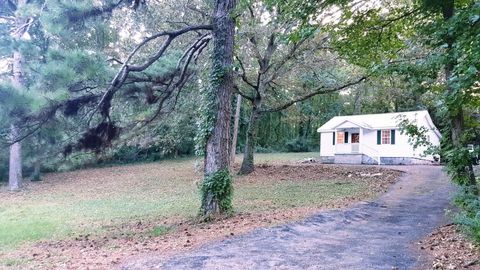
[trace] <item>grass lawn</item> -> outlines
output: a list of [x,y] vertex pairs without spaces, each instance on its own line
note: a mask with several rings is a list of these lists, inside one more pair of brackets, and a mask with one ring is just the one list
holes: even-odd
[[[121,225],[143,220],[153,220],[157,222],[164,220],[187,220],[196,216],[199,206],[199,194],[197,185],[201,178],[201,173],[195,171],[196,160],[192,158],[144,164],[91,169],[45,175],[42,182],[30,183],[25,191],[14,193],[0,190],[0,262],[2,253],[10,252],[25,244],[29,245],[41,240],[59,240],[84,234],[101,235],[113,227],[121,229]],[[365,182],[345,181],[340,184],[335,180],[324,181],[311,176],[305,178],[301,173],[294,172],[278,181],[280,177],[270,174],[235,177],[234,206],[236,212],[247,213],[258,213],[287,208],[307,206],[316,206],[336,200],[342,200],[354,197],[360,194],[370,194],[369,187]],[[278,164],[292,163],[307,157],[315,157],[317,153],[277,153],[256,155],[256,163]],[[156,226],[150,231],[154,237],[170,232],[168,227]]]
[[[154,217],[167,217],[175,216],[188,218],[196,215],[199,204],[199,195],[197,187],[201,174],[194,172],[195,159],[182,159],[146,164],[83,170],[71,172],[46,175],[43,182],[30,184],[27,190],[19,193],[3,193],[0,197],[0,250],[14,247],[23,242],[44,239],[61,238],[73,233],[90,233],[100,229],[104,226],[125,222],[131,219]],[[290,199],[286,191],[292,184],[285,184],[280,187],[265,185],[259,187],[247,185],[236,185],[236,208],[250,211],[249,201],[260,197],[267,192],[274,201],[285,202]],[[314,156],[316,153],[281,153],[277,154],[258,154],[257,162],[284,162]]]

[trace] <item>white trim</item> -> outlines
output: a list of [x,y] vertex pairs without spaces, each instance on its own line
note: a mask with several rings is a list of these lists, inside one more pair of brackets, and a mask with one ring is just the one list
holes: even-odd
[[347,119],[333,127],[334,129],[338,129],[337,128],[345,123],[350,123],[354,125],[359,128],[372,129],[372,127],[364,123],[362,124],[360,124],[354,121]]

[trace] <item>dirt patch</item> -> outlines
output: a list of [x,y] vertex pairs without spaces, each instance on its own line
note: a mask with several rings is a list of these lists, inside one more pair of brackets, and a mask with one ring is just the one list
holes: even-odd
[[279,165],[261,164],[256,167],[254,172],[248,175],[237,177],[238,181],[257,182],[276,182],[288,180],[308,181],[317,180],[342,180],[347,181],[353,179],[357,181],[370,180],[376,181],[383,186],[386,185],[391,184],[402,172],[398,170],[386,169],[379,166],[374,166],[322,165],[300,164],[302,165]]
[[480,270],[480,247],[476,246],[461,233],[456,225],[448,225],[438,229],[427,237],[427,238],[419,242],[419,247],[428,257],[428,264],[420,269],[437,269],[444,270],[463,269]]
[[260,227],[266,227],[304,218],[326,209],[347,207],[359,201],[370,198],[374,194],[385,192],[391,184],[395,182],[401,172],[372,166],[297,165],[260,165],[252,175],[236,177],[236,184],[274,183],[280,181],[334,181],[339,184],[349,181],[360,181],[368,184],[368,192],[359,194],[358,196],[307,207],[297,207],[277,209],[271,209],[267,212],[253,213],[237,213],[229,217],[223,217],[208,223],[202,223],[177,217],[143,219],[131,220],[127,223],[107,228],[107,233],[100,235],[73,235],[67,239],[59,241],[44,241],[31,245],[27,245],[7,254],[0,254],[0,259],[7,258],[9,263],[1,262],[13,269],[111,269],[127,263],[130,265],[141,262],[149,253],[157,257],[168,257],[200,246],[205,244],[248,232]]

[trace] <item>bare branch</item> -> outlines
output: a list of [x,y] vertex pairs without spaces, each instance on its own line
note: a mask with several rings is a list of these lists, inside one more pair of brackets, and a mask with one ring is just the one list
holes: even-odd
[[15,17],[13,16],[0,16],[0,19],[8,21],[13,22],[15,21]]
[[210,16],[211,15],[206,12],[189,3],[190,2],[189,0],[185,7],[188,9],[189,9],[199,14],[205,19],[205,18],[209,18]]
[[243,97],[248,100],[253,102],[254,100],[254,98],[246,94],[241,91],[240,90],[236,84],[234,84],[234,93],[241,95]]
[[362,82],[368,78],[364,76],[352,82],[339,86],[333,88],[329,88],[329,89],[324,86],[319,87],[310,93],[300,97],[294,99],[274,108],[261,110],[261,113],[274,112],[284,110],[298,102],[306,100],[314,96],[322,94],[326,94],[336,92],[347,88],[358,84]]
[[120,60],[113,57],[109,58],[105,61],[110,62],[117,62],[119,64],[123,64],[121,65],[125,64]]
[[[88,122],[90,122],[95,112],[101,108],[101,112],[104,117],[108,117],[108,114],[110,106],[110,102],[115,92],[122,86],[130,72],[140,72],[148,68],[160,58],[165,52],[174,39],[179,36],[192,31],[203,30],[212,30],[212,25],[198,25],[188,27],[175,31],[164,31],[156,34],[144,39],[142,42],[135,47],[124,62],[119,71],[114,78],[102,97],[96,109],[95,109]],[[158,51],[152,56],[146,60],[143,64],[137,65],[129,65],[129,63],[137,52],[144,46],[151,41],[152,41],[161,37],[167,37]]]
[[256,90],[258,87],[258,85],[255,85],[251,82],[249,80],[246,74],[246,71],[242,61],[241,60],[238,56],[235,56],[235,57],[239,63],[240,67],[240,68],[242,71],[242,73],[240,75],[241,79],[248,85],[254,89]]
[[286,54],[275,64],[270,65],[267,67],[267,71],[272,70],[271,72],[271,76],[267,79],[266,80],[267,83],[272,81],[278,77],[280,69],[282,69],[286,63],[287,63],[292,59],[294,59],[297,55],[299,51],[299,49],[306,41],[306,39],[303,39],[293,44],[292,45]]

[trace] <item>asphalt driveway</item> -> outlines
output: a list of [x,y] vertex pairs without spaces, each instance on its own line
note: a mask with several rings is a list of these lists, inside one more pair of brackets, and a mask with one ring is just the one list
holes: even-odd
[[153,258],[143,264],[142,269],[312,269],[411,269],[422,264],[422,260],[415,247],[418,240],[446,222],[445,211],[448,207],[453,189],[440,166],[402,166],[393,167],[407,172],[389,191],[373,202],[363,202],[351,208],[319,213],[303,221],[270,228],[258,229],[250,233],[205,246],[191,252],[178,255],[165,261]]

